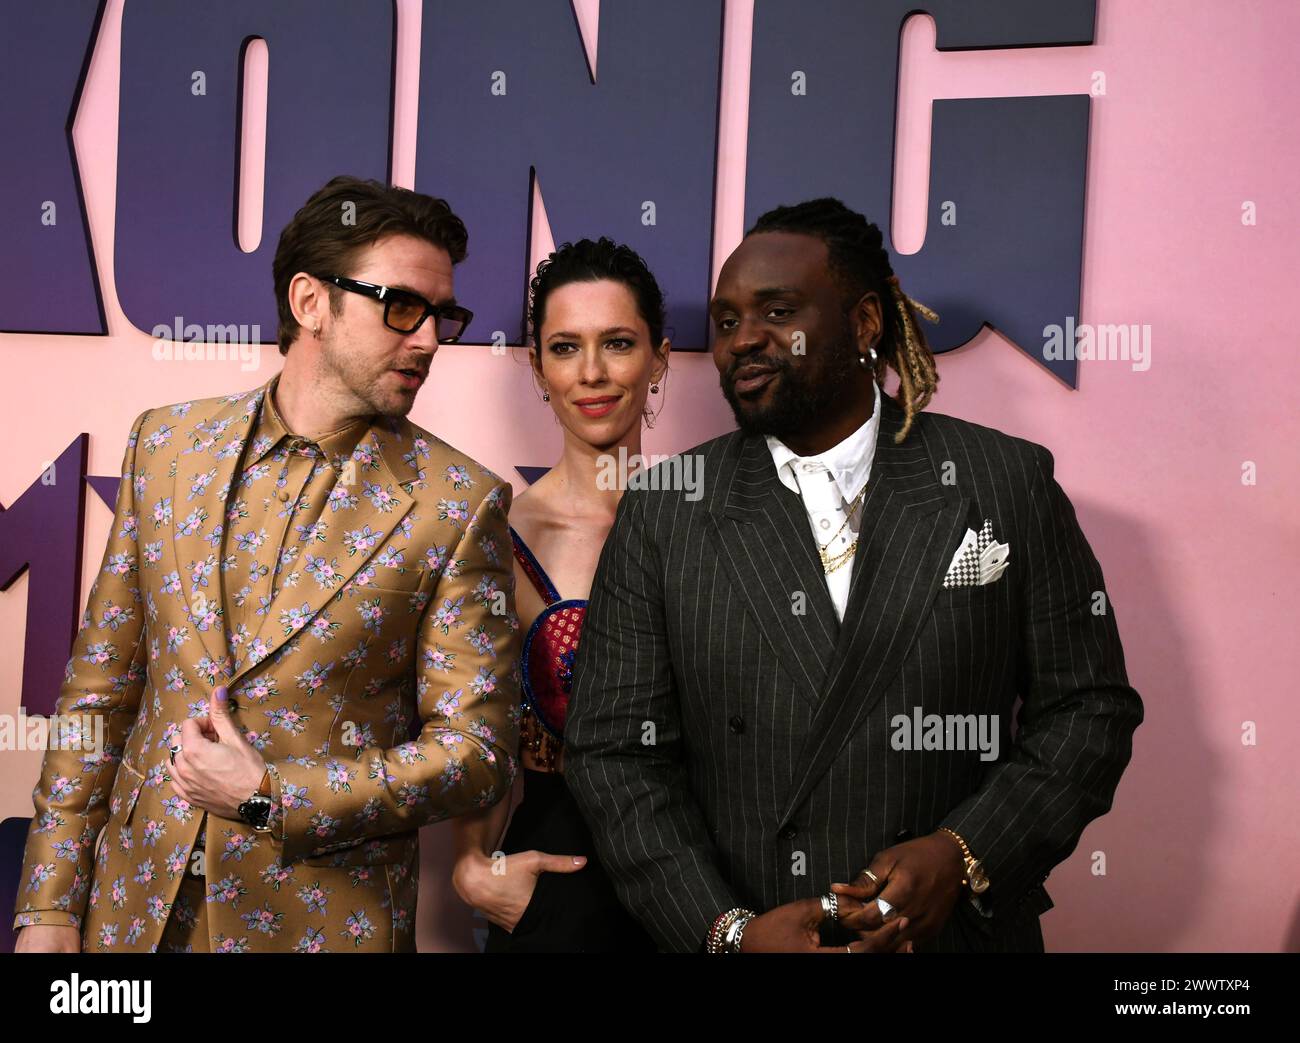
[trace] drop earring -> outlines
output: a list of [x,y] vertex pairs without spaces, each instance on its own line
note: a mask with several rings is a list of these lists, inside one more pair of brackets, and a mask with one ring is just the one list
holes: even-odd
[[542,400],[549,403],[550,399],[549,391],[545,390],[543,391]]

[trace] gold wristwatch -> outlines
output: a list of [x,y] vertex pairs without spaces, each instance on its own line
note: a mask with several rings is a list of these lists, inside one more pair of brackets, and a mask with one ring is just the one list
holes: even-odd
[[950,835],[960,847],[964,863],[965,877],[962,882],[963,886],[968,887],[971,893],[975,895],[981,894],[988,889],[990,882],[981,862],[974,857],[964,839],[954,831],[941,825],[940,830]]

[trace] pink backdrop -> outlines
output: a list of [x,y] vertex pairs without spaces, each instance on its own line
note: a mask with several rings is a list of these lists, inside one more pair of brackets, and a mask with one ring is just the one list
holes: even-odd
[[[1144,373],[1125,362],[1081,362],[1078,390],[1062,385],[991,330],[940,359],[941,392],[931,407],[1046,444],[1103,568],[1124,638],[1130,675],[1148,710],[1113,812],[1086,831],[1078,849],[1048,880],[1057,907],[1043,918],[1049,950],[1300,950],[1300,886],[1298,645],[1300,414],[1294,404],[1300,370],[1297,336],[1284,309],[1300,267],[1300,209],[1294,184],[1300,157],[1293,65],[1300,10],[1291,0],[1100,0],[1095,46],[938,54],[929,17],[913,17],[904,31],[894,242],[909,253],[923,242],[931,99],[1088,92],[1105,75],[1092,107],[1081,322],[1150,325],[1152,363]],[[0,335],[9,400],[0,417],[0,503],[12,503],[79,431],[90,432],[90,473],[116,474],[131,419],[148,406],[250,388],[269,378],[281,361],[269,344],[255,373],[221,361],[155,362],[149,336],[129,326],[115,300],[113,262],[119,43],[123,0],[108,1],[74,134],[111,335],[106,338]],[[412,417],[522,486],[515,464],[551,464],[559,453],[560,431],[531,388],[523,350],[501,358],[472,345],[443,347]],[[715,272],[742,234],[751,1],[733,0],[726,9]],[[674,355],[660,424],[644,439],[646,452],[676,452],[732,427],[707,354]],[[476,923],[449,890],[448,826],[427,828],[419,928],[423,949],[469,949]],[[394,180],[412,185],[419,75],[420,2],[399,0]],[[27,576],[0,597],[0,712],[17,713]],[[29,816],[39,753],[6,752],[0,760],[0,816]],[[88,497],[82,598],[100,561],[112,513],[92,495]],[[593,48],[599,0],[579,0],[580,24]],[[254,245],[260,218],[255,206],[245,213],[243,242]],[[502,418],[494,433],[470,422],[484,413]],[[255,116],[245,128],[253,144],[264,131]],[[1257,484],[1241,482],[1246,462],[1256,465]],[[1242,744],[1245,723],[1255,723],[1256,745]],[[1247,201],[1257,208],[1257,224],[1242,224]],[[542,250],[551,242],[539,209]]]

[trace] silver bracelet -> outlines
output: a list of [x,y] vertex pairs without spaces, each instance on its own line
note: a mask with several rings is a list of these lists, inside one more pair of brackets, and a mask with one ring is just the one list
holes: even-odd
[[744,929],[755,916],[753,912],[746,911],[740,915],[727,931],[724,940],[724,951],[730,953],[739,953]]
[[737,919],[751,911],[737,906],[718,917],[710,931],[706,946],[707,953],[719,953],[726,952],[724,937],[734,925]]

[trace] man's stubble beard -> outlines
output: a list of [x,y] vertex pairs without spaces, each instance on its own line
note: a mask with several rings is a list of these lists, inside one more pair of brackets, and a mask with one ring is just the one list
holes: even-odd
[[738,397],[724,377],[721,381],[724,395],[730,405],[739,430],[745,435],[770,435],[782,440],[800,435],[824,420],[833,409],[836,398],[856,377],[861,370],[855,359],[856,352],[851,333],[846,322],[843,334],[829,348],[827,367],[815,381],[806,381],[786,356],[778,355],[771,357],[779,371],[772,401],[766,407],[756,410]]
[[338,385],[346,389],[363,407],[366,412],[384,417],[397,418],[406,417],[414,403],[414,395],[409,400],[399,395],[386,395],[380,386],[388,371],[387,367],[374,373],[369,373],[359,365],[359,359],[342,347],[333,336],[322,339],[321,364],[323,377],[330,378]]

